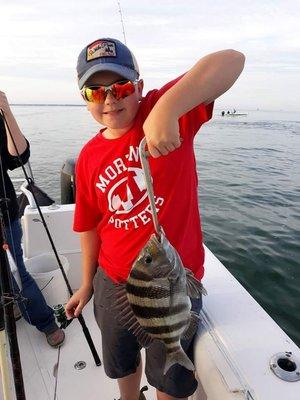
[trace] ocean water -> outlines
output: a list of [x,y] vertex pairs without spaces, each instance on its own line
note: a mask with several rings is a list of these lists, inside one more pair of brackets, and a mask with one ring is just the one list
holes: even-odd
[[[290,337],[300,346],[300,252],[299,248],[300,230],[300,178],[299,174],[300,148],[300,114],[291,112],[257,111],[247,111],[247,116],[233,117],[221,116],[221,110],[216,109],[212,121],[204,125],[195,140],[195,150],[199,180],[199,197],[205,243]],[[36,183],[59,203],[60,199],[60,171],[65,159],[76,157],[83,144],[97,132],[98,127],[84,107],[66,106],[14,106],[13,110],[21,128],[31,144],[31,165]],[[20,170],[11,175],[22,174]]]

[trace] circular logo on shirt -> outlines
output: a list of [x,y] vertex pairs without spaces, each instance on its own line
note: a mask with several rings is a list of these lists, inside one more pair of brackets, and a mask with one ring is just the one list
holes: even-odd
[[108,194],[108,198],[109,210],[118,214],[125,214],[130,212],[134,208],[144,201],[147,197],[147,194],[143,171],[141,168],[129,167],[127,172],[127,176],[121,179],[109,190]]

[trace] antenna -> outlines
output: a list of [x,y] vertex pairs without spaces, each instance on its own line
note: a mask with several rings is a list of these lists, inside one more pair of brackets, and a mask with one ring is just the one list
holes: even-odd
[[121,20],[122,28],[124,38],[124,42],[126,46],[127,45],[126,40],[125,29],[124,24],[122,11],[120,2],[121,1],[117,0],[120,16]]

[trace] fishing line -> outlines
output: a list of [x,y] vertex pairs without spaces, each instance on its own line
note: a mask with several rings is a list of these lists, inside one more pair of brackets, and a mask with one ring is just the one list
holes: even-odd
[[51,282],[54,278],[55,277],[51,277],[49,281],[44,285],[46,286],[44,286],[40,289],[41,293]]
[[[33,190],[31,190],[41,221],[44,227],[46,232],[53,251],[62,274],[70,296],[72,296],[73,292],[60,259],[51,235],[47,225],[43,214],[39,205],[35,194]],[[89,331],[86,325],[81,313],[77,318],[82,328],[83,332],[93,356],[96,365],[98,366],[102,365],[100,359],[93,342]],[[18,159],[23,171],[26,181],[27,180],[29,191],[34,182],[28,175],[25,168],[22,160],[19,153],[14,139],[4,113],[2,109],[0,109],[0,112],[4,121],[17,154]]]

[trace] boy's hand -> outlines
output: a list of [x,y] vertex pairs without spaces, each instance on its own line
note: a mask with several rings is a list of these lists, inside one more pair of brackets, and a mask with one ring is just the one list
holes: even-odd
[[78,291],[74,293],[72,297],[70,299],[65,307],[66,315],[68,319],[75,318],[73,317],[77,318],[80,314],[85,305],[88,303],[91,298],[93,293],[93,289],[92,287],[88,287],[82,286]]
[[148,149],[152,157],[156,158],[161,156],[166,155],[180,147],[182,140],[180,137],[178,119],[173,116],[167,116],[167,113],[157,111],[153,109],[145,121],[143,127],[144,133],[147,141]]

